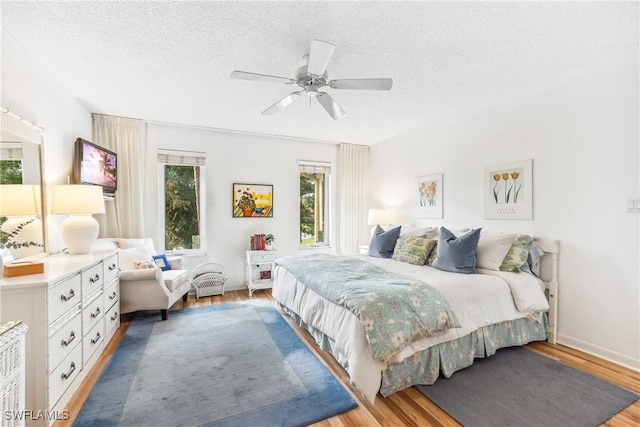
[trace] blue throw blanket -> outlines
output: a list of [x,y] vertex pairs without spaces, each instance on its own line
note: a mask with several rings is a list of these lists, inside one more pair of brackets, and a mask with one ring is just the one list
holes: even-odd
[[290,256],[279,259],[276,263],[290,272],[301,282],[321,296],[349,310],[359,318],[364,328],[366,337],[375,358],[384,361],[397,352],[405,345],[421,337],[437,335],[451,328],[460,327],[458,320],[445,297],[435,288],[427,283],[389,272],[366,261],[351,257],[319,254],[307,256]]

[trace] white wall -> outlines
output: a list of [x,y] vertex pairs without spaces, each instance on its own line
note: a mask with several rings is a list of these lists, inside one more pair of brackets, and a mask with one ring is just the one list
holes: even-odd
[[[1,104],[9,109],[44,128],[43,136],[44,144],[45,178],[49,188],[55,184],[67,184],[67,176],[71,173],[75,138],[80,137],[91,140],[92,130],[92,121],[91,114],[81,102],[54,79],[39,61],[2,28],[2,66],[1,83],[2,95]],[[59,234],[59,224],[64,218],[57,216],[50,216],[49,239],[49,248],[51,252],[60,251],[64,246]],[[52,193],[49,189],[49,200]]]
[[[443,171],[444,219],[415,221],[425,225],[464,226],[534,234],[541,237],[559,239],[561,247],[559,274],[559,342],[640,370],[640,287],[639,214],[623,213],[624,198],[639,196],[639,81],[638,46],[549,80],[508,97],[452,115],[403,135],[373,146],[371,150],[371,207],[412,207],[412,185],[416,176]],[[534,190],[534,219],[530,221],[518,220],[483,220],[481,175],[484,165],[497,164],[533,158]]]
[[[282,138],[149,123],[147,127],[148,161],[146,166],[145,199],[144,203],[145,215],[148,221],[145,225],[145,234],[157,243],[161,232],[157,221],[158,191],[157,149],[174,149],[205,152],[207,156],[206,173],[206,204],[208,256],[211,260],[223,264],[229,277],[228,288],[238,288],[244,284],[244,267],[245,251],[249,249],[249,235],[261,233],[272,233],[276,238],[275,247],[281,255],[297,253],[299,246],[299,181],[298,160],[309,160],[331,162],[335,172],[337,145]],[[270,184],[274,185],[273,200],[273,218],[232,218],[232,183],[247,183]],[[335,195],[335,173],[332,182],[332,190]],[[336,215],[333,206],[332,224]],[[329,237],[335,242],[335,232]]]

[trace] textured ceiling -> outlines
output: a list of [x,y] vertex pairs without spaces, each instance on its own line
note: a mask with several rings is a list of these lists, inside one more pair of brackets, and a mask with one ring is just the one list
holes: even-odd
[[[94,112],[171,123],[288,136],[326,141],[372,144],[414,129],[445,114],[495,99],[610,54],[638,44],[638,2],[218,2],[15,2],[2,0],[1,20],[5,30],[48,68],[49,72]],[[385,77],[394,78],[392,91],[327,90],[349,115],[345,119],[333,121],[316,101],[303,98],[272,117],[259,113],[291,92],[296,87],[230,79],[230,72],[238,70],[293,78],[313,38],[331,42],[337,46],[328,68],[330,79]]]

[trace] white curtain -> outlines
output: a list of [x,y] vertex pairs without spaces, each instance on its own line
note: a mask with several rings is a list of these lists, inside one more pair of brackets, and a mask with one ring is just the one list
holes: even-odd
[[146,126],[144,121],[126,118],[93,114],[93,142],[115,152],[117,156],[117,191],[113,201],[106,201],[106,218],[97,218],[100,223],[100,237],[109,237],[132,238],[144,237],[144,212],[143,207],[146,152]]
[[369,146],[346,144],[340,144],[338,158],[338,174],[337,178],[338,202],[337,254],[352,254],[358,252],[358,245],[368,242],[366,227],[367,207],[368,161]]

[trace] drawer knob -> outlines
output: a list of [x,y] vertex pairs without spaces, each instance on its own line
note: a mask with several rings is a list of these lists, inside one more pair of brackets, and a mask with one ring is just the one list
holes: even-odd
[[96,283],[98,280],[99,282],[100,276],[96,273],[94,277],[89,278],[90,283]]
[[97,306],[95,312],[90,314],[91,318],[94,319],[100,314],[100,308],[98,307]]
[[116,265],[114,262],[113,265],[112,263],[109,267],[108,265],[108,270],[111,271],[115,270],[117,266]]
[[70,370],[68,372],[64,373],[61,374],[61,378],[64,380],[68,379],[75,370],[76,368],[75,362],[72,362],[70,366]]
[[75,292],[74,289],[70,289],[69,294],[67,295],[61,295],[61,300],[65,302],[68,301],[75,296]]
[[91,340],[91,344],[93,345],[97,343],[100,339],[101,335],[100,336],[100,332],[97,332],[96,334],[96,338],[92,339]]
[[117,319],[118,315],[117,311],[115,312],[114,313],[111,317],[110,316],[111,321],[115,321]]
[[66,347],[67,346],[76,338],[74,331],[71,331],[70,335],[68,340],[61,340],[61,345]]
[[109,299],[112,300],[116,298],[117,294],[115,291],[110,295],[109,294]]

